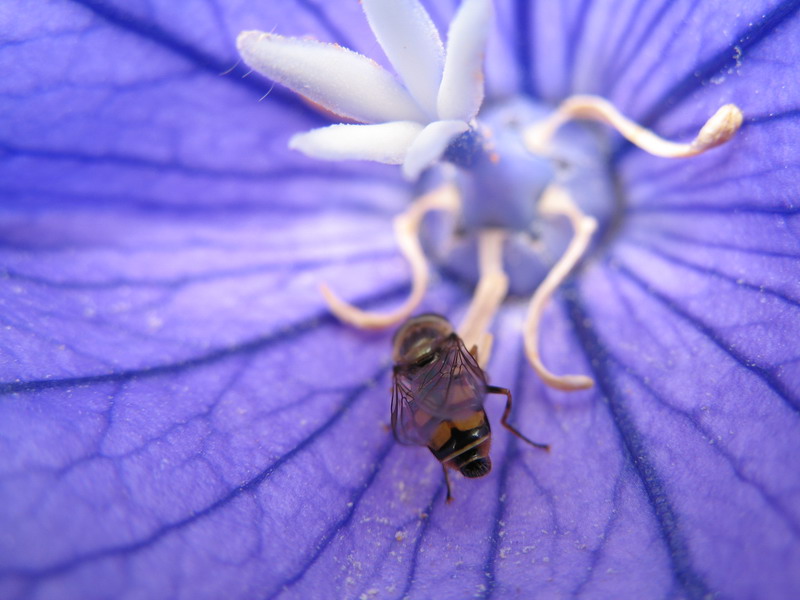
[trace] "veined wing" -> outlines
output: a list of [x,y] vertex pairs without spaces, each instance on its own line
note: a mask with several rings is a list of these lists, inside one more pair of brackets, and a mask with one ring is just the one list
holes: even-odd
[[403,444],[426,445],[437,426],[444,420],[456,420],[470,415],[482,408],[487,384],[483,371],[455,333],[443,341],[432,358],[421,365],[399,365],[395,367],[392,406],[392,421],[395,437]]
[[392,428],[395,439],[400,443],[406,445],[427,445],[442,419],[437,418],[423,410],[415,400],[401,369],[395,368],[393,379],[391,414]]
[[484,373],[473,356],[468,351],[463,342],[455,333],[442,341],[437,358],[414,374],[415,392],[415,399],[422,409],[444,420],[456,419],[481,409],[485,398],[487,381]]

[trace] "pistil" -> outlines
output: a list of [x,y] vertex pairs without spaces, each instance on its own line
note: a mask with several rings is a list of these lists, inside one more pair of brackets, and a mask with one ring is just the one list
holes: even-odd
[[[719,108],[690,143],[670,142],[621,114],[608,100],[590,95],[568,97],[553,113],[523,97],[484,107],[483,57],[492,22],[492,0],[463,0],[457,10],[444,44],[433,22],[419,0],[361,0],[367,20],[397,76],[370,59],[337,45],[258,32],[243,32],[237,42],[245,63],[347,121],[295,135],[289,145],[311,156],[329,160],[369,160],[402,166],[404,176],[412,182],[441,163],[451,163],[440,173],[447,184],[421,196],[394,220],[394,238],[411,271],[411,291],[401,306],[390,312],[364,311],[344,301],[323,283],[322,293],[332,312],[345,322],[368,330],[393,326],[410,317],[422,301],[429,279],[429,264],[419,239],[424,215],[439,210],[450,213],[457,225],[449,231],[444,260],[463,258],[477,239],[480,274],[459,334],[484,367],[491,348],[490,324],[509,290],[534,290],[523,329],[525,351],[534,369],[548,385],[564,390],[585,389],[594,383],[584,375],[555,375],[543,365],[539,351],[540,322],[547,302],[589,250],[593,233],[610,215],[612,188],[604,170],[601,145],[589,129],[558,132],[569,120],[586,119],[606,123],[638,147],[654,155],[673,158],[696,156],[729,140],[742,125],[742,112],[732,103]],[[557,220],[566,216],[572,229],[571,237]],[[504,271],[503,251],[509,258]]]
[[[599,97],[581,95],[568,98],[549,116],[522,130],[523,142],[532,159],[553,156],[553,138],[560,127],[572,119],[591,119],[609,124],[635,145],[654,155],[676,158],[694,156],[722,144],[731,138],[743,122],[741,111],[732,104],[723,106],[708,120],[694,140],[688,143],[677,143],[665,139],[625,117],[609,102]],[[566,249],[550,268],[532,296],[523,328],[523,337],[526,354],[533,368],[547,385],[562,390],[579,390],[591,387],[595,382],[585,375],[555,375],[543,364],[539,350],[540,325],[547,302],[589,250],[593,234],[598,226],[597,220],[583,211],[556,177],[536,199],[537,191],[531,190],[530,203],[537,203],[538,216],[547,220],[566,216],[573,231]],[[405,302],[396,310],[386,313],[363,311],[342,300],[323,284],[322,292],[333,313],[346,322],[361,328],[374,329],[396,325],[408,318],[421,303],[429,280],[429,266],[420,243],[420,229],[424,216],[434,210],[443,210],[463,219],[465,210],[463,193],[456,183],[448,183],[418,198],[407,211],[395,218],[394,226],[397,243],[411,270],[411,290]],[[471,230],[478,240],[479,278],[470,304],[458,333],[483,368],[488,363],[493,338],[488,331],[509,290],[509,277],[503,267],[503,249],[508,237],[509,230],[480,223]],[[481,202],[510,202],[504,198],[479,198]],[[480,146],[473,141],[470,147],[474,150]],[[467,173],[472,169],[459,166]]]

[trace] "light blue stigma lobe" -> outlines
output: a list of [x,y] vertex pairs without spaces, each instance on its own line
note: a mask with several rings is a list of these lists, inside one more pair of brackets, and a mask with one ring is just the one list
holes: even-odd
[[598,240],[609,223],[617,205],[608,162],[609,152],[607,134],[601,127],[592,124],[572,122],[561,128],[552,139],[546,155],[534,154],[523,144],[523,133],[526,128],[546,118],[552,107],[525,99],[515,99],[483,107],[478,124],[452,142],[442,158],[456,167],[455,180],[462,197],[462,213],[457,220],[439,213],[430,215],[423,231],[423,243],[430,258],[442,269],[473,284],[479,280],[476,233],[482,228],[503,228],[509,234],[504,249],[504,268],[510,277],[510,294],[528,295],[533,292],[565,249],[573,233],[566,219],[544,219],[538,214],[537,203],[548,184],[557,183],[566,188],[582,211],[596,218],[599,224]]

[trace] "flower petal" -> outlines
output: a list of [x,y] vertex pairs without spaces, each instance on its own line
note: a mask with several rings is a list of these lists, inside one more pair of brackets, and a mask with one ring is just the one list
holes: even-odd
[[237,46],[244,61],[254,69],[340,116],[366,123],[376,123],[400,120],[428,121],[426,116],[408,93],[389,72],[373,61],[361,55],[338,45],[285,37],[279,35],[254,31],[245,31],[238,36]]
[[[702,262],[724,264],[726,258],[708,253],[702,257],[678,244],[665,253],[666,245],[635,245],[619,241],[612,251],[613,258],[584,277],[580,284],[565,294],[575,328],[592,359],[595,378],[631,460],[631,469],[641,481],[648,508],[663,545],[674,582],[689,597],[702,597],[711,592],[727,597],[783,597],[788,590],[796,589],[800,578],[793,567],[800,559],[800,513],[795,502],[797,475],[787,475],[787,468],[800,451],[800,400],[796,384],[798,379],[796,339],[800,332],[800,302],[759,284],[765,276],[751,269],[756,284],[724,276],[720,268],[707,268]],[[767,277],[790,281],[794,278],[789,259]],[[597,302],[599,296],[615,302]]]
[[429,15],[418,0],[362,0],[362,5],[370,26],[389,60],[413,96],[428,114],[431,120],[435,119],[437,98],[444,62],[444,50],[439,34]]
[[401,164],[405,159],[407,151],[419,134],[424,130],[419,123],[408,121],[398,121],[388,123],[369,125],[338,124],[293,136],[288,146],[313,157],[328,160],[367,160],[390,164]]
[[493,12],[491,0],[465,0],[457,12],[448,32],[447,54],[437,104],[439,118],[469,121],[475,117],[483,101],[484,95],[484,84],[483,63],[488,35],[493,26]]
[[438,160],[455,137],[469,129],[469,125],[465,121],[449,120],[447,121],[435,121],[424,128],[413,142],[407,152],[403,166],[403,175],[410,180],[416,180],[422,172]]
[[[515,393],[511,422],[531,438],[552,443],[551,454],[533,452],[498,425],[493,432],[494,472],[479,481],[453,477],[455,504],[445,506],[441,468],[425,449],[398,448],[387,433],[389,334],[366,335],[336,324],[323,308],[314,286],[324,278],[351,300],[401,301],[408,272],[393,250],[389,218],[410,196],[395,167],[314,162],[284,148],[290,134],[322,125],[318,115],[279,88],[260,105],[251,101],[262,81],[218,74],[234,63],[227,32],[282,20],[322,36],[331,22],[364,41],[369,37],[356,4],[308,2],[196,3],[191,11],[170,0],[51,2],[42,10],[27,10],[27,0],[7,0],[17,18],[0,20],[4,75],[0,97],[0,301],[4,334],[0,373],[0,597],[317,597],[321,588],[331,597],[664,597],[789,598],[800,587],[797,446],[798,317],[796,172],[800,123],[797,110],[798,1],[746,3],[750,10],[720,0],[622,3],[619,13],[598,2],[496,2],[508,43],[537,44],[537,51],[505,53],[537,60],[528,73],[546,98],[557,100],[573,81],[604,85],[636,115],[652,113],[665,132],[691,130],[723,101],[745,101],[746,126],[729,147],[695,161],[664,164],[630,151],[618,165],[628,210],[604,246],[611,258],[591,261],[546,317],[543,354],[553,369],[596,373],[599,390],[571,395],[544,389],[524,361],[518,339],[523,312],[513,300],[497,318],[492,380]],[[466,290],[444,275],[432,287],[425,309],[460,317]],[[709,72],[716,55],[729,62],[712,80],[692,74]],[[493,426],[502,415],[502,401],[491,397],[486,404]],[[627,34],[620,43],[606,44],[608,25]],[[530,13],[539,30],[518,27],[520,13]],[[565,43],[555,52],[542,33],[550,31]],[[765,39],[761,14],[779,23]],[[644,75],[647,99],[638,101],[635,82]],[[451,8],[423,0],[433,16]]]

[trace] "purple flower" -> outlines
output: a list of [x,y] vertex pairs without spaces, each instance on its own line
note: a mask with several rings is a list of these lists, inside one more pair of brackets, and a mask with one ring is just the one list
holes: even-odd
[[[727,145],[697,158],[674,161],[649,156],[604,130],[613,190],[596,246],[544,312],[541,351],[546,364],[558,372],[586,373],[597,381],[593,389],[567,393],[545,388],[528,364],[519,331],[525,312],[524,296],[507,299],[493,324],[492,383],[513,389],[515,403],[511,421],[528,436],[551,443],[551,453],[536,452],[495,426],[492,474],[476,481],[453,478],[454,503],[445,506],[441,468],[427,450],[399,446],[388,431],[391,332],[365,332],[338,323],[317,291],[321,281],[358,306],[383,312],[398,306],[409,292],[408,268],[396,249],[390,222],[418,193],[396,166],[346,161],[329,164],[286,148],[290,137],[334,121],[290,92],[237,66],[236,37],[241,30],[262,29],[291,37],[309,35],[383,61],[358,2],[181,3],[67,0],[36,6],[13,0],[0,10],[1,306],[0,413],[0,598],[446,598],[491,597],[790,598],[800,587],[800,457],[799,267],[796,191],[800,1],[735,5],[718,2],[559,3],[495,2],[496,21],[489,38],[483,111],[515,96],[554,106],[572,93],[602,94],[624,113],[669,138],[690,139],[717,107],[733,101],[745,114],[744,128]],[[441,260],[420,309],[462,317],[473,291],[467,262]],[[438,30],[446,33],[456,3],[424,1]],[[488,399],[489,419],[497,425],[503,403]]]

